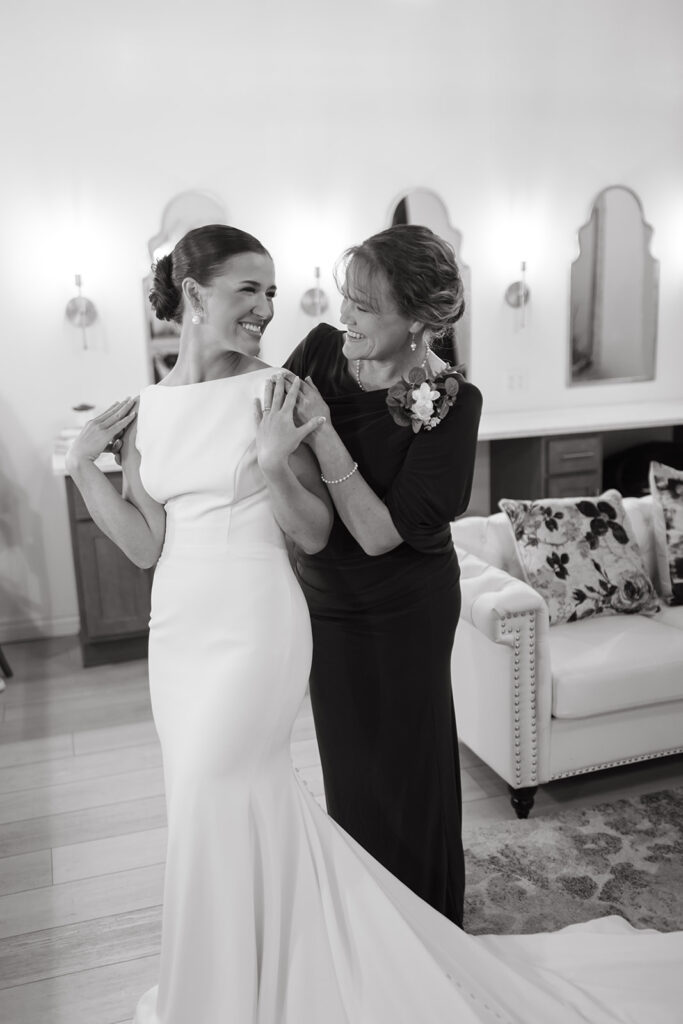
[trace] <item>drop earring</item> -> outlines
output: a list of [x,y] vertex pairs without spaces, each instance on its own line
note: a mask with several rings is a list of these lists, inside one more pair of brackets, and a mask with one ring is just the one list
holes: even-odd
[[415,352],[416,348],[418,347],[413,334],[410,344],[410,348],[412,352]]
[[192,314],[191,318],[191,322],[196,325],[198,325],[201,321],[201,314],[198,312],[200,311],[196,311]]

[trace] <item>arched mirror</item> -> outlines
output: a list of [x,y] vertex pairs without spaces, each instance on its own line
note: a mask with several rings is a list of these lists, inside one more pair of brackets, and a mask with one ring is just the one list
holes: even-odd
[[578,384],[650,380],[654,377],[657,325],[659,264],[650,253],[652,229],[645,221],[641,201],[632,190],[624,186],[611,186],[600,192],[594,202],[588,222],[579,229],[579,255],[571,269],[570,348],[569,383]]
[[[170,252],[181,237],[189,230],[210,224],[227,223],[225,209],[221,201],[206,192],[188,191],[173,197],[164,208],[160,229],[148,242],[148,250],[151,263]],[[157,320],[148,298],[153,276],[151,272],[143,279],[143,288],[145,319],[147,330],[147,347],[150,378],[154,384],[164,378],[177,360],[180,327],[173,322]]]
[[471,276],[470,269],[462,260],[460,256],[462,237],[461,232],[451,225],[445,204],[437,194],[427,189],[419,188],[408,191],[400,196],[392,205],[390,216],[390,224],[418,224],[429,228],[452,245],[463,282],[465,294],[465,311],[462,318],[456,325],[453,346],[437,348],[437,353],[454,365],[463,365],[468,376],[470,367],[471,309]]

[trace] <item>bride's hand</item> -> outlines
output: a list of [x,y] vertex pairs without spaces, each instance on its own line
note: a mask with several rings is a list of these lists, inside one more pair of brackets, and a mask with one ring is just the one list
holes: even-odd
[[67,471],[84,461],[95,461],[100,454],[105,451],[118,452],[121,447],[121,438],[125,430],[137,414],[137,401],[133,398],[127,398],[122,401],[114,403],[102,413],[87,422],[73,442],[66,455]]
[[257,398],[254,403],[254,409],[257,426],[256,445],[258,462],[264,473],[280,470],[286,464],[289,457],[325,420],[321,415],[315,415],[302,421],[301,417],[297,416],[297,421],[300,425],[295,424],[294,413],[302,383],[299,378],[289,375],[286,383],[284,374],[278,373],[275,377],[268,380],[265,387],[262,406]]

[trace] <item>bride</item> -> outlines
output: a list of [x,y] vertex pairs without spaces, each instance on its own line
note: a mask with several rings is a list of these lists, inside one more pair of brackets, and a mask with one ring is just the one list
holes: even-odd
[[[269,254],[255,238],[231,227],[217,225],[191,230],[157,266],[150,298],[158,317],[182,324],[178,362],[165,380],[108,409],[85,427],[70,450],[66,464],[96,523],[138,566],[155,566],[148,661],[152,708],[162,747],[168,811],[168,843],[159,985],[140,998],[135,1024],[542,1024],[575,1022],[680,1023],[683,1003],[683,935],[638,931],[614,916],[547,935],[469,937],[393,877],[323,812],[297,781],[289,759],[290,732],[307,684],[312,653],[307,606],[288,562],[285,536],[311,554],[325,547],[332,520],[331,505],[304,437],[321,426],[319,417],[296,427],[293,412],[299,382],[290,386],[258,357],[261,335],[273,316],[274,268]],[[105,448],[116,448],[123,430],[124,496],[119,495],[94,461]]]

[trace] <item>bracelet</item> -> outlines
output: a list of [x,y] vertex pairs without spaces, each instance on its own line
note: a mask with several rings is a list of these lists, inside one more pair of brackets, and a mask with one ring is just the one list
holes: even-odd
[[353,467],[350,472],[338,479],[333,480],[325,478],[321,473],[320,479],[321,477],[322,482],[328,485],[334,485],[339,484],[347,480],[355,473],[358,468],[358,463],[354,461]]

